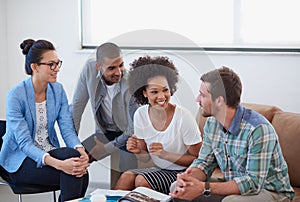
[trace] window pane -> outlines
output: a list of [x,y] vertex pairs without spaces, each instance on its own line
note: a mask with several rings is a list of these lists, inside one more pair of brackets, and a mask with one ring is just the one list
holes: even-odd
[[247,1],[241,1],[241,12],[242,16],[241,21],[241,36],[242,42],[251,45],[255,45],[256,47],[261,44],[265,47],[283,46],[286,47],[299,47],[300,41],[300,29],[299,22],[300,18],[299,5],[298,0],[249,0]]
[[[151,29],[160,30],[166,30],[183,36],[202,46],[213,46],[228,45],[233,43],[233,0],[208,0],[210,1],[202,0],[176,1],[172,0],[153,0],[149,1],[141,0],[129,0],[131,1],[117,0],[102,1],[96,0],[82,0],[83,8],[83,21],[82,25],[83,31],[83,45],[92,45],[99,44],[123,34],[137,30]],[[187,46],[184,42],[168,40],[164,41],[157,41],[149,39],[137,39],[136,42],[140,46]],[[131,43],[130,45],[136,45]]]
[[[300,25],[299,27],[300,13],[297,9],[299,0],[191,0],[187,1],[161,0],[153,0],[149,1],[141,0],[111,0],[107,1],[95,0],[82,0],[82,44],[85,46],[96,46],[106,41],[118,38],[118,45],[123,46],[156,47],[190,47],[192,43],[187,43],[187,40],[179,40],[174,34],[184,37],[192,42],[193,46],[197,45],[201,47],[264,48],[300,48]],[[151,30],[165,30],[165,36],[161,33],[148,32]],[[137,31],[144,30],[143,34]],[[131,35],[130,39],[127,38]]]

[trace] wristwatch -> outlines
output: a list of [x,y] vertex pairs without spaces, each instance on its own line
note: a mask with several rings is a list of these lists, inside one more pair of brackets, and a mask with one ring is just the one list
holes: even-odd
[[205,185],[204,189],[203,194],[205,197],[209,197],[211,195],[210,186],[209,182],[205,182]]

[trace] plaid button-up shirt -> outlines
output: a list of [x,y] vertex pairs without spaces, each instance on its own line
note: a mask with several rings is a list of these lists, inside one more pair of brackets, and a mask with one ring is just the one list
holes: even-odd
[[220,123],[213,117],[208,118],[204,128],[204,141],[198,159],[195,160],[190,167],[196,167],[202,169],[206,174],[209,179],[214,169],[219,166],[224,176],[226,181],[234,180],[237,184],[240,191],[241,195],[250,195],[257,194],[263,189],[280,193],[292,199],[294,195],[294,191],[290,184],[288,173],[288,168],[283,156],[281,148],[279,144],[278,137],[272,125],[261,115],[252,110],[246,109],[240,105],[237,109],[236,113],[228,131],[226,131]]

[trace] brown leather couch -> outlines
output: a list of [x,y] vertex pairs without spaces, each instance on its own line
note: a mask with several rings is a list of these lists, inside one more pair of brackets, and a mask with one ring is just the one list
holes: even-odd
[[[300,202],[300,114],[293,113],[289,112],[285,112],[275,106],[268,105],[256,104],[243,103],[242,105],[246,107],[254,110],[266,117],[273,126],[278,134],[279,140],[283,153],[285,159],[288,165],[289,173],[291,184],[295,191],[295,196],[292,202]],[[199,112],[197,116],[197,121],[202,135],[203,133],[203,128],[206,118],[202,117]],[[212,178],[222,178],[222,174],[220,170],[216,170],[213,174]]]

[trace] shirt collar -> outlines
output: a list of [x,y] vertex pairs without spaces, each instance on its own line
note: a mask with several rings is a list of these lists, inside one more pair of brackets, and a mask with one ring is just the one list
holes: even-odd
[[96,70],[99,72],[97,72],[97,76],[96,76],[102,84],[102,85],[106,85],[106,84],[102,76],[102,74],[100,70]]
[[237,135],[239,133],[240,127],[243,117],[245,109],[245,108],[240,105],[238,105],[236,112],[233,119],[231,123],[228,131],[232,134]]
[[96,70],[98,71],[97,74],[96,78],[101,78],[102,75],[100,70]]

